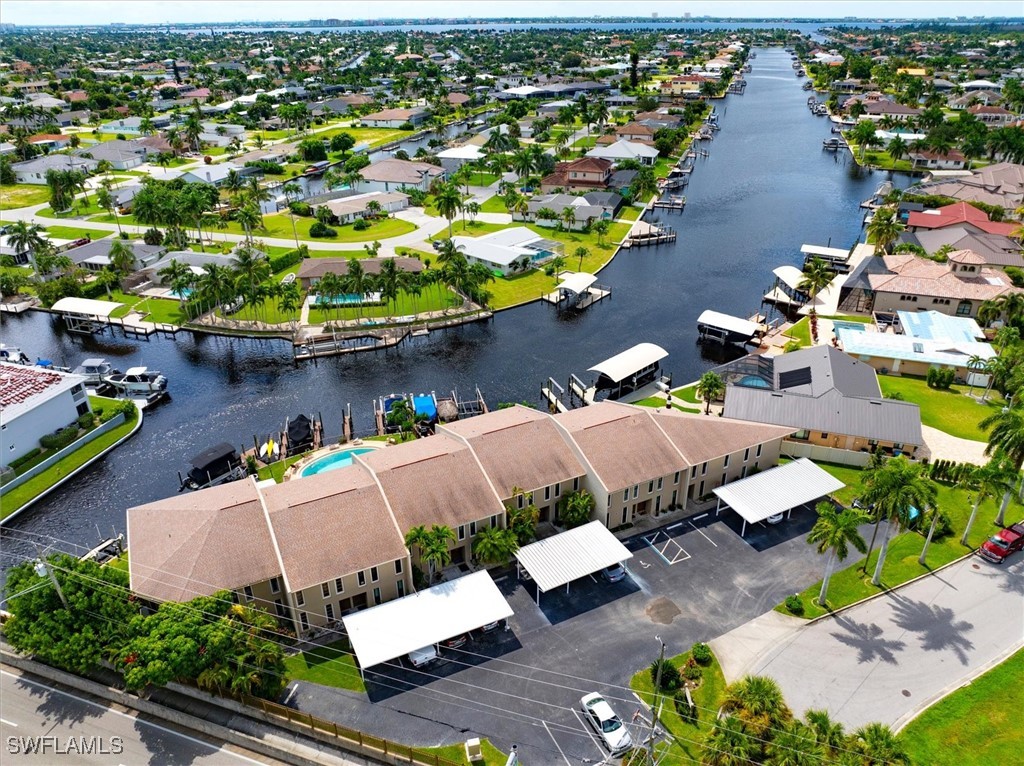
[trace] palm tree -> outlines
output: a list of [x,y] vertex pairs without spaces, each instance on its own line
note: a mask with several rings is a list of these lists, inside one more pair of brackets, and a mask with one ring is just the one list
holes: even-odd
[[486,564],[502,564],[508,561],[519,548],[519,544],[514,533],[511,529],[503,529],[496,526],[492,527],[488,526],[479,530],[473,542],[472,547],[473,554],[476,559]]
[[39,271],[35,261],[36,252],[44,247],[44,243],[49,242],[42,236],[46,229],[38,224],[33,224],[23,220],[19,220],[7,226],[7,234],[8,244],[16,254],[27,253],[35,271]]
[[448,543],[456,541],[456,535],[449,526],[434,524],[427,534],[427,538],[421,550],[422,557],[428,564],[430,581],[433,581],[435,571],[443,568],[451,562],[451,554]]
[[411,528],[406,534],[404,540],[405,545],[411,552],[415,545],[419,550],[421,561],[423,557],[423,552],[425,547],[429,541],[429,534],[425,526],[421,525]]
[[607,220],[603,219],[596,222],[593,227],[595,232],[596,232],[599,246],[603,245],[603,239],[607,234],[611,227],[611,222]]
[[134,250],[131,244],[126,240],[118,238],[114,240],[111,245],[108,255],[111,268],[119,275],[123,276],[131,273],[135,270],[136,258]]
[[824,260],[816,256],[804,265],[802,278],[796,288],[809,294],[811,305],[809,315],[810,326],[813,344],[818,342],[817,314],[814,302],[819,292],[827,287],[835,277],[835,273]]
[[871,723],[857,730],[851,737],[852,748],[860,755],[856,762],[865,766],[898,766],[902,764],[909,766],[911,759],[899,737],[893,733],[889,727],[879,723]]
[[[979,427],[990,432],[984,454],[989,455],[1003,453],[1008,459],[1010,464],[1014,469],[1015,482],[1024,464],[1024,415],[1019,404],[1013,403],[981,420]],[[1005,512],[1009,498],[1009,492],[1005,496],[995,523],[1002,526],[1005,521]]]
[[895,162],[899,161],[902,157],[906,155],[908,148],[906,143],[901,137],[897,135],[890,140],[886,150],[891,159]]
[[252,230],[261,224],[262,218],[258,210],[252,204],[247,204],[235,211],[234,215],[235,219],[242,227],[245,232],[246,242],[252,243]]
[[438,211],[448,221],[449,235],[450,239],[452,235],[452,223],[462,205],[462,198],[460,193],[458,187],[450,183],[442,184],[435,196],[435,205]]
[[695,388],[696,393],[705,403],[705,414],[709,416],[711,403],[722,395],[725,390],[725,385],[723,379],[716,373],[711,370],[702,374]]
[[825,607],[829,582],[836,563],[844,561],[848,555],[851,544],[861,553],[866,552],[866,544],[859,532],[859,526],[867,522],[867,515],[855,508],[838,510],[832,502],[824,501],[818,503],[815,509],[818,515],[818,519],[807,538],[808,544],[816,545],[818,554],[827,554],[826,567],[818,600],[818,604]]
[[765,766],[820,766],[824,761],[825,748],[814,737],[814,730],[806,724],[798,720],[793,720],[785,728],[775,731],[766,749],[768,754],[764,762]]
[[318,295],[327,305],[324,311],[328,313],[334,312],[336,317],[338,310],[337,298],[341,295],[345,293],[345,286],[340,277],[332,272],[328,272],[320,278],[316,284],[316,291]]
[[883,254],[888,252],[888,248],[894,243],[905,229],[905,225],[898,219],[894,208],[882,208],[877,211],[867,227],[867,234],[874,242],[876,253],[880,250]]
[[104,269],[96,274],[95,281],[100,284],[105,288],[108,299],[113,300],[113,296],[111,292],[111,286],[119,284],[120,277],[117,273],[110,269]]
[[559,228],[560,230],[563,226],[570,230],[576,219],[575,214],[575,209],[570,205],[566,205],[559,216]]
[[395,258],[385,258],[381,264],[378,287],[386,304],[390,304],[394,300],[397,310],[397,301],[401,287],[403,286],[405,272],[398,270]]
[[886,461],[880,468],[873,470],[865,480],[865,491],[860,501],[875,507],[876,528],[884,518],[887,523],[872,581],[874,585],[879,586],[893,528],[902,521],[908,521],[911,507],[923,510],[935,506],[937,495],[937,484],[924,474],[925,465],[908,461],[904,455]]
[[823,747],[825,756],[834,758],[846,748],[847,738],[842,724],[831,720],[829,713],[823,710],[807,710],[804,717],[812,731],[812,737]]
[[511,161],[511,166],[521,180],[530,176],[537,168],[534,156],[528,149],[524,149],[514,154]]
[[657,182],[652,169],[649,167],[641,167],[630,184],[630,195],[632,199],[645,203],[653,196],[657,193]]
[[717,721],[713,729],[704,742],[702,766],[751,766],[756,763],[760,752],[760,744],[748,732],[745,726],[737,717],[730,715]]
[[289,321],[294,331],[298,318],[296,312],[298,312],[302,305],[302,294],[298,283],[294,281],[290,283],[282,286],[278,296],[278,308],[280,312],[289,316]]
[[357,258],[353,257],[348,260],[348,269],[342,285],[345,292],[356,295],[358,299],[356,305],[357,316],[361,317],[364,297],[369,290],[370,276],[366,274],[362,264]]
[[573,255],[579,259],[579,270],[582,271],[582,266],[584,258],[588,257],[590,253],[586,247],[582,246],[578,246],[574,251]]
[[780,728],[792,719],[792,714],[785,702],[781,689],[776,681],[764,676],[746,676],[727,687],[722,707],[723,712],[733,715],[750,730],[755,737],[764,738],[771,730]]

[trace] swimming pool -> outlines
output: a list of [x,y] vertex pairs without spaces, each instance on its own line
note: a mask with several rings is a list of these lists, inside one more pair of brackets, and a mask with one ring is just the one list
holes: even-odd
[[862,323],[845,321],[833,320],[833,326],[836,331],[843,330],[854,332],[861,332],[859,333],[867,332],[867,326]]
[[179,290],[173,290],[170,294],[174,297],[180,299],[188,299],[192,295],[193,291],[191,288],[186,287]]
[[312,462],[301,470],[300,475],[302,477],[312,476],[333,470],[339,469],[352,464],[353,462],[352,456],[374,451],[370,448],[354,448],[339,451],[317,459]]
[[759,376],[757,375],[747,375],[737,381],[737,385],[753,388],[759,388],[766,389],[771,388],[771,384]]
[[333,299],[325,295],[317,294],[314,299],[314,304],[318,306],[325,305],[353,305],[369,303],[381,303],[381,295],[378,291],[361,296],[357,294],[344,294],[333,296]]

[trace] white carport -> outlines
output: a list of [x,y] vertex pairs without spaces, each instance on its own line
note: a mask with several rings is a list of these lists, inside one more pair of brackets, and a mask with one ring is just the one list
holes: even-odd
[[771,516],[790,512],[794,508],[826,496],[846,485],[805,457],[794,461],[724,485],[712,490],[718,498],[716,515],[720,514],[724,504],[737,512],[744,519],[741,536],[745,535],[746,525],[763,521]]
[[524,569],[537,585],[536,601],[540,604],[540,594],[565,585],[567,593],[571,582],[632,558],[632,553],[598,520],[522,547],[516,553],[517,569]]
[[342,618],[360,666],[360,670],[398,658],[408,653],[512,616],[513,611],[487,571],[480,571]]
[[104,328],[113,312],[124,305],[123,303],[88,299],[77,297],[66,297],[57,301],[52,305],[51,310],[61,314],[64,318],[70,332],[74,332],[92,334]]

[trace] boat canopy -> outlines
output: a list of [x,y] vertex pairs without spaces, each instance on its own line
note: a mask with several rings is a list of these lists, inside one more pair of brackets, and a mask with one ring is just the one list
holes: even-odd
[[589,371],[598,373],[614,383],[619,383],[631,376],[655,366],[663,359],[668,356],[668,352],[659,346],[649,343],[640,343],[590,368]]
[[795,267],[790,265],[784,265],[773,270],[773,273],[779,281],[794,290],[800,290],[800,284],[805,278],[803,272]]
[[218,463],[228,461],[232,458],[237,456],[236,450],[230,443],[223,442],[206,449],[194,456],[190,461],[193,467],[199,471],[204,472]]
[[289,421],[287,430],[289,449],[312,442],[312,424],[309,418],[302,413]]
[[96,317],[108,317],[116,310],[124,305],[123,303],[74,297],[66,297],[59,300],[52,305],[51,310],[58,313]]
[[804,244],[801,247],[801,253],[808,256],[817,257],[832,261],[846,261],[849,256],[849,250],[847,249]]
[[567,274],[557,286],[560,291],[567,291],[578,295],[583,293],[596,282],[597,278],[595,275],[583,272]]
[[698,328],[707,327],[726,331],[731,334],[740,335],[750,338],[757,334],[762,328],[756,323],[730,315],[711,310],[706,310],[698,317]]

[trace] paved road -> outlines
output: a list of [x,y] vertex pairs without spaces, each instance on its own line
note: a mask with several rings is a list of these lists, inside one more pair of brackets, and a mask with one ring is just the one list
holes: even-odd
[[253,754],[244,755],[236,748],[206,741],[101,704],[4,670],[0,672],[0,696],[3,702],[0,717],[0,761],[6,764],[28,763],[45,764],[148,764],[152,766],[179,764],[208,764],[212,766],[243,764],[276,764],[281,762]]
[[876,721],[899,726],[923,707],[1024,645],[1024,556],[1017,554],[1015,562],[998,566],[972,556],[928,578],[797,631],[767,649],[753,665],[752,672],[777,678],[794,713],[825,707],[833,717],[850,727]]

